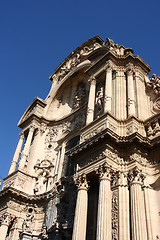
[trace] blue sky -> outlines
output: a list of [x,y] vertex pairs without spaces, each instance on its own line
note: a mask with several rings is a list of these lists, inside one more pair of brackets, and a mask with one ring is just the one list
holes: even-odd
[[160,0],[145,1],[141,0],[127,1],[128,0],[114,1],[83,1],[85,0],[78,1],[28,0],[8,0],[0,2],[0,77],[1,81],[0,94],[1,111],[0,124],[1,131],[0,138],[0,147],[1,151],[0,166],[0,179],[4,178],[8,173],[9,168],[18,140],[18,135],[20,130],[17,126],[18,121],[25,110],[35,97],[38,96],[44,100],[49,91],[51,83],[48,78],[54,70],[67,55],[82,43],[93,36],[98,35],[105,40],[107,36],[115,42],[134,49],[134,53],[140,55],[152,68],[150,76],[154,73],[160,76]]

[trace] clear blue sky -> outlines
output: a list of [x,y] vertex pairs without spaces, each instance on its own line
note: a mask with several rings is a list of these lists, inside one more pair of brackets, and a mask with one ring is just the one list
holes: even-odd
[[134,53],[140,55],[152,68],[151,75],[155,73],[160,76],[160,0],[136,0],[132,1],[124,0],[106,1],[108,0],[96,1],[92,0],[86,1],[75,1],[70,0],[66,1],[44,0],[8,0],[0,2],[0,76],[1,84],[0,88],[1,92],[0,97],[1,109],[0,126],[1,130],[0,139],[0,178],[6,177],[18,140],[18,135],[20,131],[17,126],[18,121],[25,110],[34,98],[38,96],[44,99],[48,93],[51,84],[48,78],[53,71],[67,55],[82,43],[93,36],[98,35],[104,39],[108,37],[114,40],[115,42],[134,49]]

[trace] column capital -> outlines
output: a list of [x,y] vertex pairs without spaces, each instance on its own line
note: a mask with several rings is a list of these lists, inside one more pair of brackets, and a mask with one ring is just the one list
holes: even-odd
[[83,174],[78,176],[75,182],[76,182],[76,184],[78,188],[78,190],[88,190],[89,188],[89,187],[86,175],[84,172]]
[[135,184],[140,184],[142,185],[145,178],[145,174],[143,173],[141,169],[140,170],[137,166],[133,168],[133,169],[128,172],[128,180],[130,184],[130,185]]
[[134,67],[133,64],[129,64],[126,66],[126,70],[127,76],[132,76],[133,75],[133,71]]
[[112,64],[111,60],[108,60],[106,63],[105,68],[104,66],[104,70],[108,71],[109,69],[109,71],[113,70],[113,62]]
[[97,172],[98,175],[99,173],[99,177],[100,181],[105,180],[109,180],[110,182],[111,178],[111,174],[113,171],[110,165],[106,162],[104,164],[100,165],[96,172]]
[[30,125],[29,128],[29,132],[34,132],[34,131],[36,127],[35,125]]
[[9,226],[10,222],[16,218],[14,217],[10,214],[9,213],[5,213],[0,217],[1,221],[1,225],[4,225]]
[[19,134],[20,138],[24,138],[24,131],[22,130]]
[[90,83],[95,84],[96,84],[96,77],[95,76],[91,76],[88,80]]

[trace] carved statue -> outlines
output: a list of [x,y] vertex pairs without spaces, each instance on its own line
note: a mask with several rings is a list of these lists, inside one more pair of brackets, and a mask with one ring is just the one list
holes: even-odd
[[99,116],[103,109],[103,87],[99,87],[101,88],[97,91],[96,96],[96,108],[97,116]]
[[87,96],[85,86],[83,82],[82,82],[80,83],[79,84],[77,88],[73,103],[73,110],[75,110],[82,106],[85,102],[86,100],[86,94]]
[[149,81],[144,80],[146,81],[146,86],[154,91],[155,94],[160,94],[160,77],[155,74],[153,74],[151,79],[149,79]]
[[37,162],[34,167],[36,172],[38,172],[38,174],[34,190],[35,193],[39,192],[43,192],[47,190],[47,187],[51,179],[53,179],[53,170],[54,166],[50,160],[46,159],[45,159],[41,161],[38,158]]

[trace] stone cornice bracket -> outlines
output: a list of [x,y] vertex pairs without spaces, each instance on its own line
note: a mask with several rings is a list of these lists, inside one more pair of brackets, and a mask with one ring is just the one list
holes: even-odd
[[100,181],[105,180],[111,180],[111,175],[113,172],[113,171],[110,165],[106,162],[105,163],[99,166],[99,167],[96,171],[97,174],[99,174],[99,177]]
[[76,184],[78,188],[78,190],[88,190],[89,188],[89,187],[86,175],[84,172],[81,176],[80,174],[75,181]]
[[141,184],[141,186],[144,182],[145,177],[144,172],[143,174],[141,168],[140,170],[137,166],[133,168],[133,169],[128,172],[128,180],[130,184],[130,185],[135,184]]

